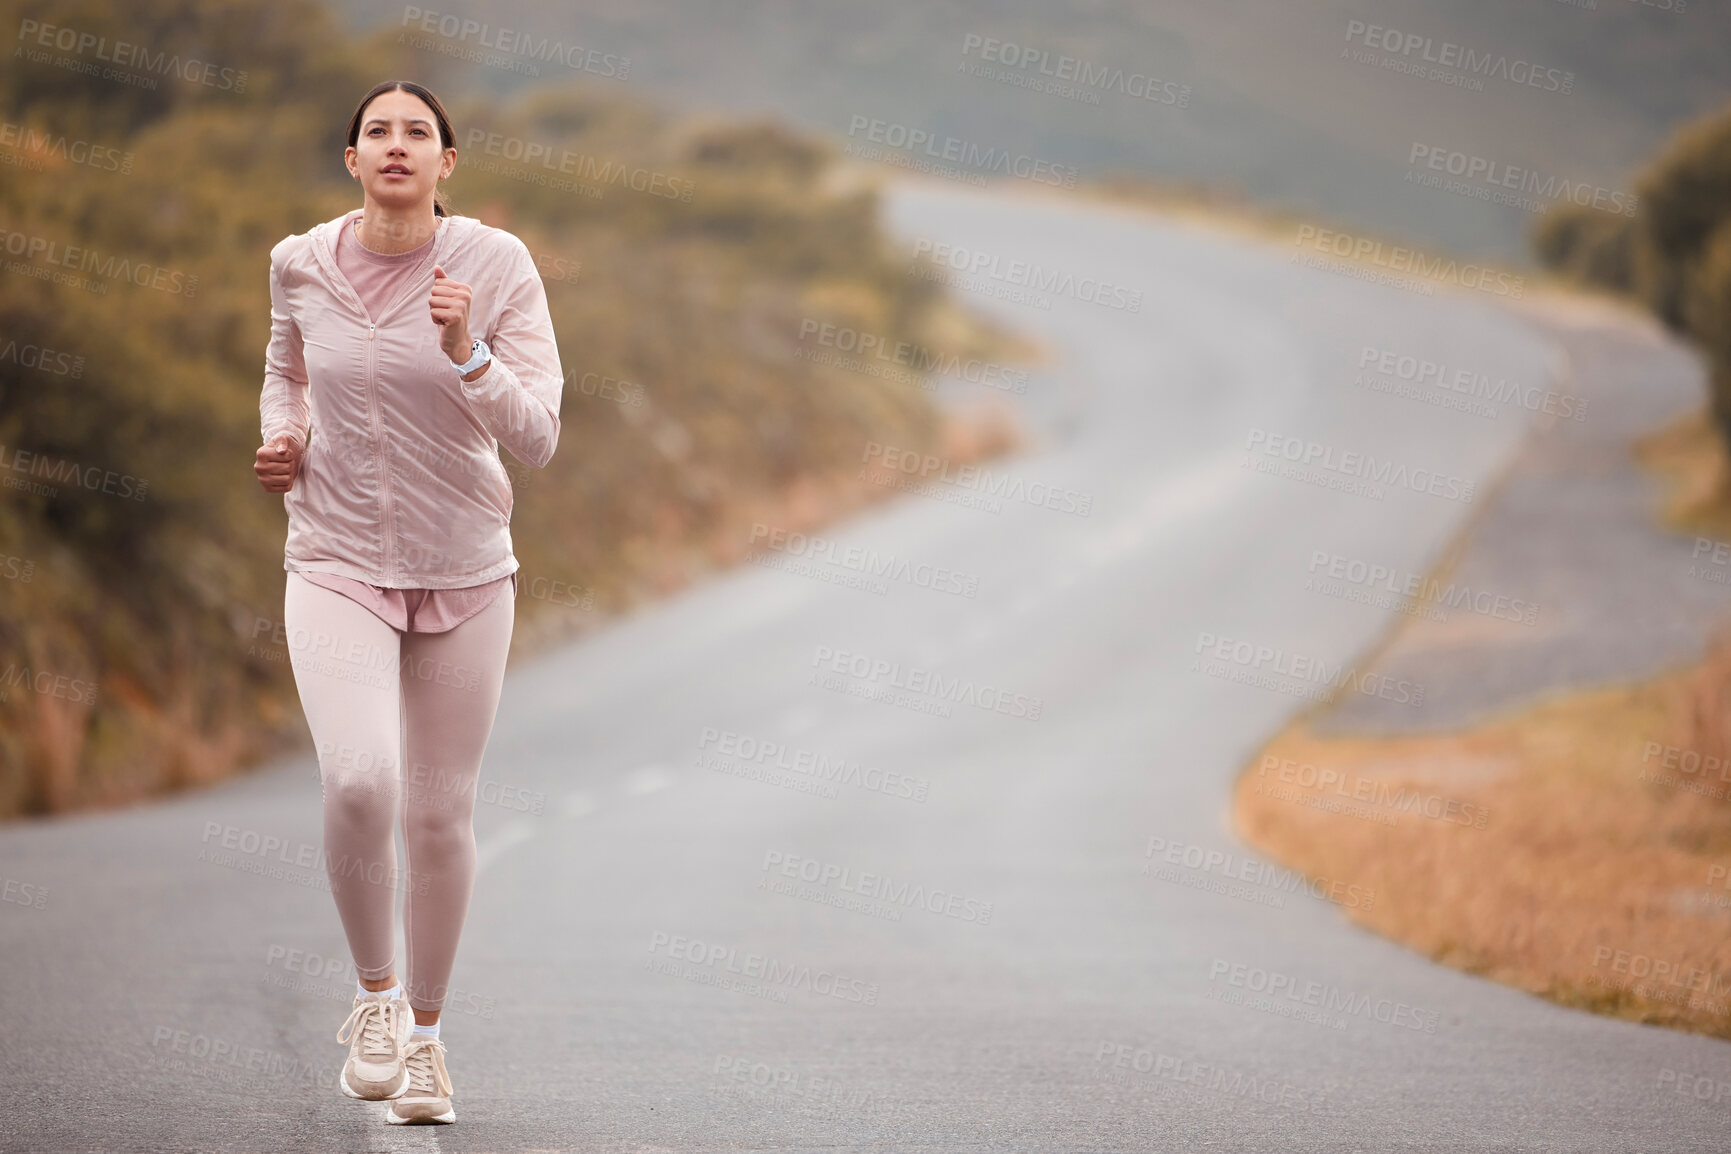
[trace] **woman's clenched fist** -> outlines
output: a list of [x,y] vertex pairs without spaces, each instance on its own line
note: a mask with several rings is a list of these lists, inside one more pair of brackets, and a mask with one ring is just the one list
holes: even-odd
[[259,447],[255,460],[255,471],[263,488],[270,493],[286,493],[291,490],[297,476],[303,449],[300,441],[286,435],[280,435],[272,443]]

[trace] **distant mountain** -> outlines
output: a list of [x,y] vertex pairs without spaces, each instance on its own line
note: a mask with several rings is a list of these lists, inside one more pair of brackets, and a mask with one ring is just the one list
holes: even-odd
[[[598,82],[686,108],[769,113],[844,139],[858,116],[1078,168],[1083,178],[1119,171],[1236,187],[1257,201],[1463,251],[1523,260],[1534,209],[1490,200],[1507,186],[1540,205],[1572,192],[1610,202],[1674,127],[1731,99],[1731,0],[1012,0],[888,3],[853,0],[601,0],[576,7],[560,0],[436,0],[419,7],[373,0],[337,0],[360,30],[385,25],[433,28],[433,45],[490,52],[496,62],[470,64],[458,74],[497,91],[536,82],[519,72],[548,41],[596,53],[579,61]],[[1071,92],[1050,92],[967,72],[968,65],[1039,79],[1041,66]],[[1452,168],[1470,168],[1460,189],[1425,187],[1407,178],[1428,172],[1446,182]],[[627,79],[605,77],[607,56],[629,58]],[[543,59],[543,76],[571,70]],[[1415,151],[1440,169],[1408,164]]]

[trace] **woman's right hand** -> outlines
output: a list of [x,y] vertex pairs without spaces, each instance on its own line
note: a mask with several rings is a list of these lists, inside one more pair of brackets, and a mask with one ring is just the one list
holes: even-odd
[[303,450],[301,444],[296,439],[286,435],[279,435],[274,441],[259,448],[255,460],[255,471],[262,486],[269,493],[281,494],[290,491],[297,476]]

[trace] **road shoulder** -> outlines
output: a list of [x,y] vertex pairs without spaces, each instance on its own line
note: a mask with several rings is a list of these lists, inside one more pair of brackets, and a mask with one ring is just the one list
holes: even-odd
[[1428,573],[1370,582],[1339,574],[1329,588],[1391,621],[1379,647],[1360,662],[1387,679],[1424,687],[1420,705],[1349,691],[1298,717],[1256,754],[1234,788],[1233,813],[1238,834],[1266,854],[1311,876],[1350,880],[1379,894],[1375,905],[1348,911],[1358,923],[1441,961],[1574,1007],[1731,1038],[1731,831],[1724,820],[1731,770],[1718,744],[1699,737],[1703,712],[1719,707],[1712,687],[1730,682],[1731,652],[1708,645],[1717,627],[1731,619],[1731,586],[1698,558],[1701,538],[1662,524],[1663,485],[1635,456],[1638,443],[1701,406],[1700,362],[1645,321],[1608,305],[1554,300],[1529,311],[1533,322],[1564,345],[1571,366],[1562,387],[1573,403],[1536,416],[1528,441],[1474,518]]

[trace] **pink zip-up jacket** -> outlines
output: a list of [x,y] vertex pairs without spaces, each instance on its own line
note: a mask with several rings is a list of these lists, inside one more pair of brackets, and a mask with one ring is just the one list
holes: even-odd
[[[525,245],[516,236],[468,217],[443,217],[424,268],[377,317],[370,316],[335,261],[334,240],[360,209],[281,240],[270,253],[271,330],[260,406],[264,444],[285,433],[305,446],[297,477],[283,501],[289,516],[284,569],[337,574],[381,587],[441,589],[480,585],[518,570],[509,530],[514,494],[497,452],[501,443],[526,466],[545,467],[557,447],[563,376],[542,280]],[[464,382],[440,347],[427,304],[436,263],[453,279],[472,286],[469,331],[489,344],[493,361],[479,380]]]

